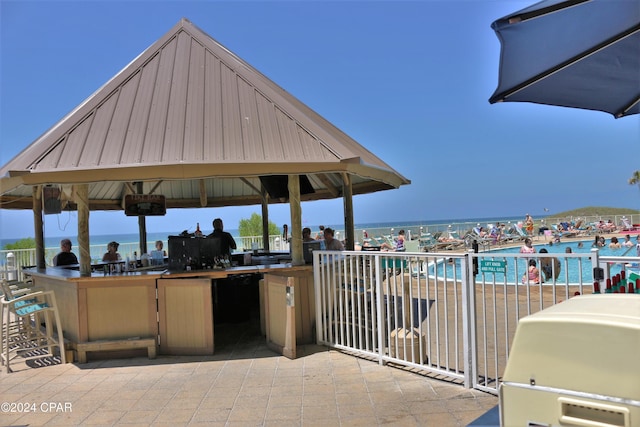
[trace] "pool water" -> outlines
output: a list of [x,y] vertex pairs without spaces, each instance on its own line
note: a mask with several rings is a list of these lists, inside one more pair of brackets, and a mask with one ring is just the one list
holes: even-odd
[[[537,253],[532,255],[534,259],[541,249],[545,248],[549,254],[554,254],[561,264],[560,273],[555,283],[593,283],[593,266],[591,260],[586,258],[575,258],[565,257],[568,246],[574,254],[589,254],[592,250],[592,241],[582,241],[583,247],[578,247],[579,241],[560,242],[562,243],[534,245]],[[506,283],[521,282],[521,276],[527,272],[527,258],[502,257],[501,254],[515,254],[520,252],[520,246],[492,250],[482,253],[486,256],[480,259],[506,260],[506,281],[503,273],[479,273],[476,280],[483,280],[487,282]],[[635,246],[630,249],[624,246],[620,249],[611,249],[607,246],[599,248],[599,256],[625,256],[636,257]],[[457,277],[460,277],[460,263],[456,261],[455,265],[447,264],[447,274],[450,278],[454,273],[452,268],[456,268]],[[612,264],[610,270],[612,276],[622,270],[622,264]],[[639,266],[635,265],[630,271],[637,271]],[[429,271],[432,275],[434,271],[432,266]],[[438,270],[438,274],[442,274],[442,270]],[[538,261],[538,267],[540,270],[540,262]],[[515,277],[516,271],[519,277]],[[442,269],[441,265],[437,268]]]

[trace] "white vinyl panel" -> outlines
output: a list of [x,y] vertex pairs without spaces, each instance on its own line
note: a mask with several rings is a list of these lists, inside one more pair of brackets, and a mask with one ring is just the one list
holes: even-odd
[[235,160],[241,161],[248,161],[252,162],[259,161],[264,161],[265,155],[260,129],[260,119],[256,103],[256,96],[254,87],[249,84],[243,79],[239,77],[237,80],[238,86],[240,112],[242,135],[242,145],[237,153],[240,157]]
[[117,96],[112,95],[96,109],[91,127],[88,134],[86,143],[88,147],[92,147],[91,149],[83,150],[81,157],[79,160],[79,166],[84,167],[96,167],[106,166],[111,167],[118,164],[121,156],[121,146],[117,147],[113,147],[105,146],[106,139],[106,135],[113,117]]
[[264,160],[269,161],[276,159],[281,159],[284,157],[283,153],[284,149],[282,140],[276,118],[276,109],[273,103],[267,99],[258,92],[256,92],[257,107],[258,111],[260,128],[262,139],[262,145]]
[[188,161],[202,162],[204,159],[204,138],[203,134],[204,130],[204,94],[205,58],[205,51],[202,45],[192,40],[188,80],[184,140],[184,151],[183,158]]
[[177,42],[177,50],[175,59],[173,65],[173,71],[170,82],[171,88],[168,101],[167,120],[165,135],[165,142],[162,157],[164,162],[174,162],[183,160],[183,148],[184,144],[187,88],[189,73],[189,62],[191,38],[187,33],[180,33]]
[[133,162],[144,163],[150,163],[146,156],[146,151],[149,147],[145,146],[145,136],[151,108],[153,95],[159,63],[159,55],[156,55],[139,71],[140,75],[134,103],[125,139],[125,146],[131,149],[130,153]]
[[204,149],[203,154],[206,161],[213,162],[220,161],[223,157],[222,97],[221,78],[221,64],[219,59],[207,51],[205,61],[204,92],[205,96],[204,101]]
[[240,110],[239,106],[237,77],[236,73],[225,65],[221,63],[221,77],[222,99],[223,117],[222,115],[223,145],[222,161],[230,161],[238,158],[238,153],[243,142],[240,121]]
[[165,143],[165,133],[167,113],[175,53],[177,43],[174,39],[162,49],[160,53],[158,70],[154,86],[149,118],[147,125],[145,137],[145,157],[149,163],[164,163],[162,157],[163,146]]
[[135,147],[127,146],[125,143],[126,135],[135,99],[137,88],[139,81],[139,73],[137,73],[122,86],[119,91],[113,117],[110,124],[105,143],[106,147],[116,150],[116,149],[122,153],[120,160],[120,165],[135,164]]

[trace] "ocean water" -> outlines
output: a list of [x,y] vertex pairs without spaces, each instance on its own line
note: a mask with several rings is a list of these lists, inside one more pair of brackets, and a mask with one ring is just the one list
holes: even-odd
[[[440,220],[403,221],[360,223],[355,225],[356,235],[356,240],[362,236],[362,231],[366,230],[370,235],[396,233],[401,229],[405,229],[411,235],[417,238],[421,230],[430,232],[446,230],[450,225],[452,229],[463,230],[469,229],[479,223],[483,225],[491,223],[505,223],[523,221],[522,217],[509,217],[505,218],[476,218]],[[138,233],[126,233],[124,234],[90,235],[90,245],[104,245],[106,252],[106,245],[111,241],[116,241],[120,243],[135,243],[139,241]],[[147,242],[150,247],[156,239],[166,241],[169,235],[178,235],[181,231],[151,231],[147,230]],[[72,240],[73,246],[77,247],[77,235],[71,233],[67,236],[45,237],[45,248],[57,248],[61,239],[67,237]],[[330,227],[344,235],[344,224],[325,224],[326,227]],[[4,248],[6,244],[15,242],[20,239],[8,239],[0,238],[0,248]],[[224,229],[236,238],[240,237],[238,229]],[[319,229],[319,225],[308,225],[312,230],[312,235],[316,234]],[[33,233],[22,237],[24,238],[33,237]]]

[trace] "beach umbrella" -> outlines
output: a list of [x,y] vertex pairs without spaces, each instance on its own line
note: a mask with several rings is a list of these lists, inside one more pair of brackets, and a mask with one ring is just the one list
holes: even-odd
[[527,102],[578,108],[608,112],[618,118],[640,112],[640,0],[546,0],[494,21],[492,26],[501,44],[501,50],[498,87],[490,99],[490,103],[506,101]]

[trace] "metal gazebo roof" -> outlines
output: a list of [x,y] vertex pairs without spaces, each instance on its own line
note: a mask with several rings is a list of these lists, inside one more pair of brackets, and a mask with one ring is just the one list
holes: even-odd
[[62,201],[71,200],[72,184],[89,184],[89,210],[121,210],[123,197],[141,190],[143,194],[164,194],[168,208],[210,207],[261,204],[261,188],[266,188],[271,195],[270,203],[287,201],[287,196],[276,190],[286,175],[302,175],[302,201],[341,197],[344,174],[349,175],[354,195],[396,188],[411,182],[380,159],[187,20],[183,19],[168,32],[65,117],[0,169],[0,209],[32,209],[32,186],[52,184],[61,187]]

